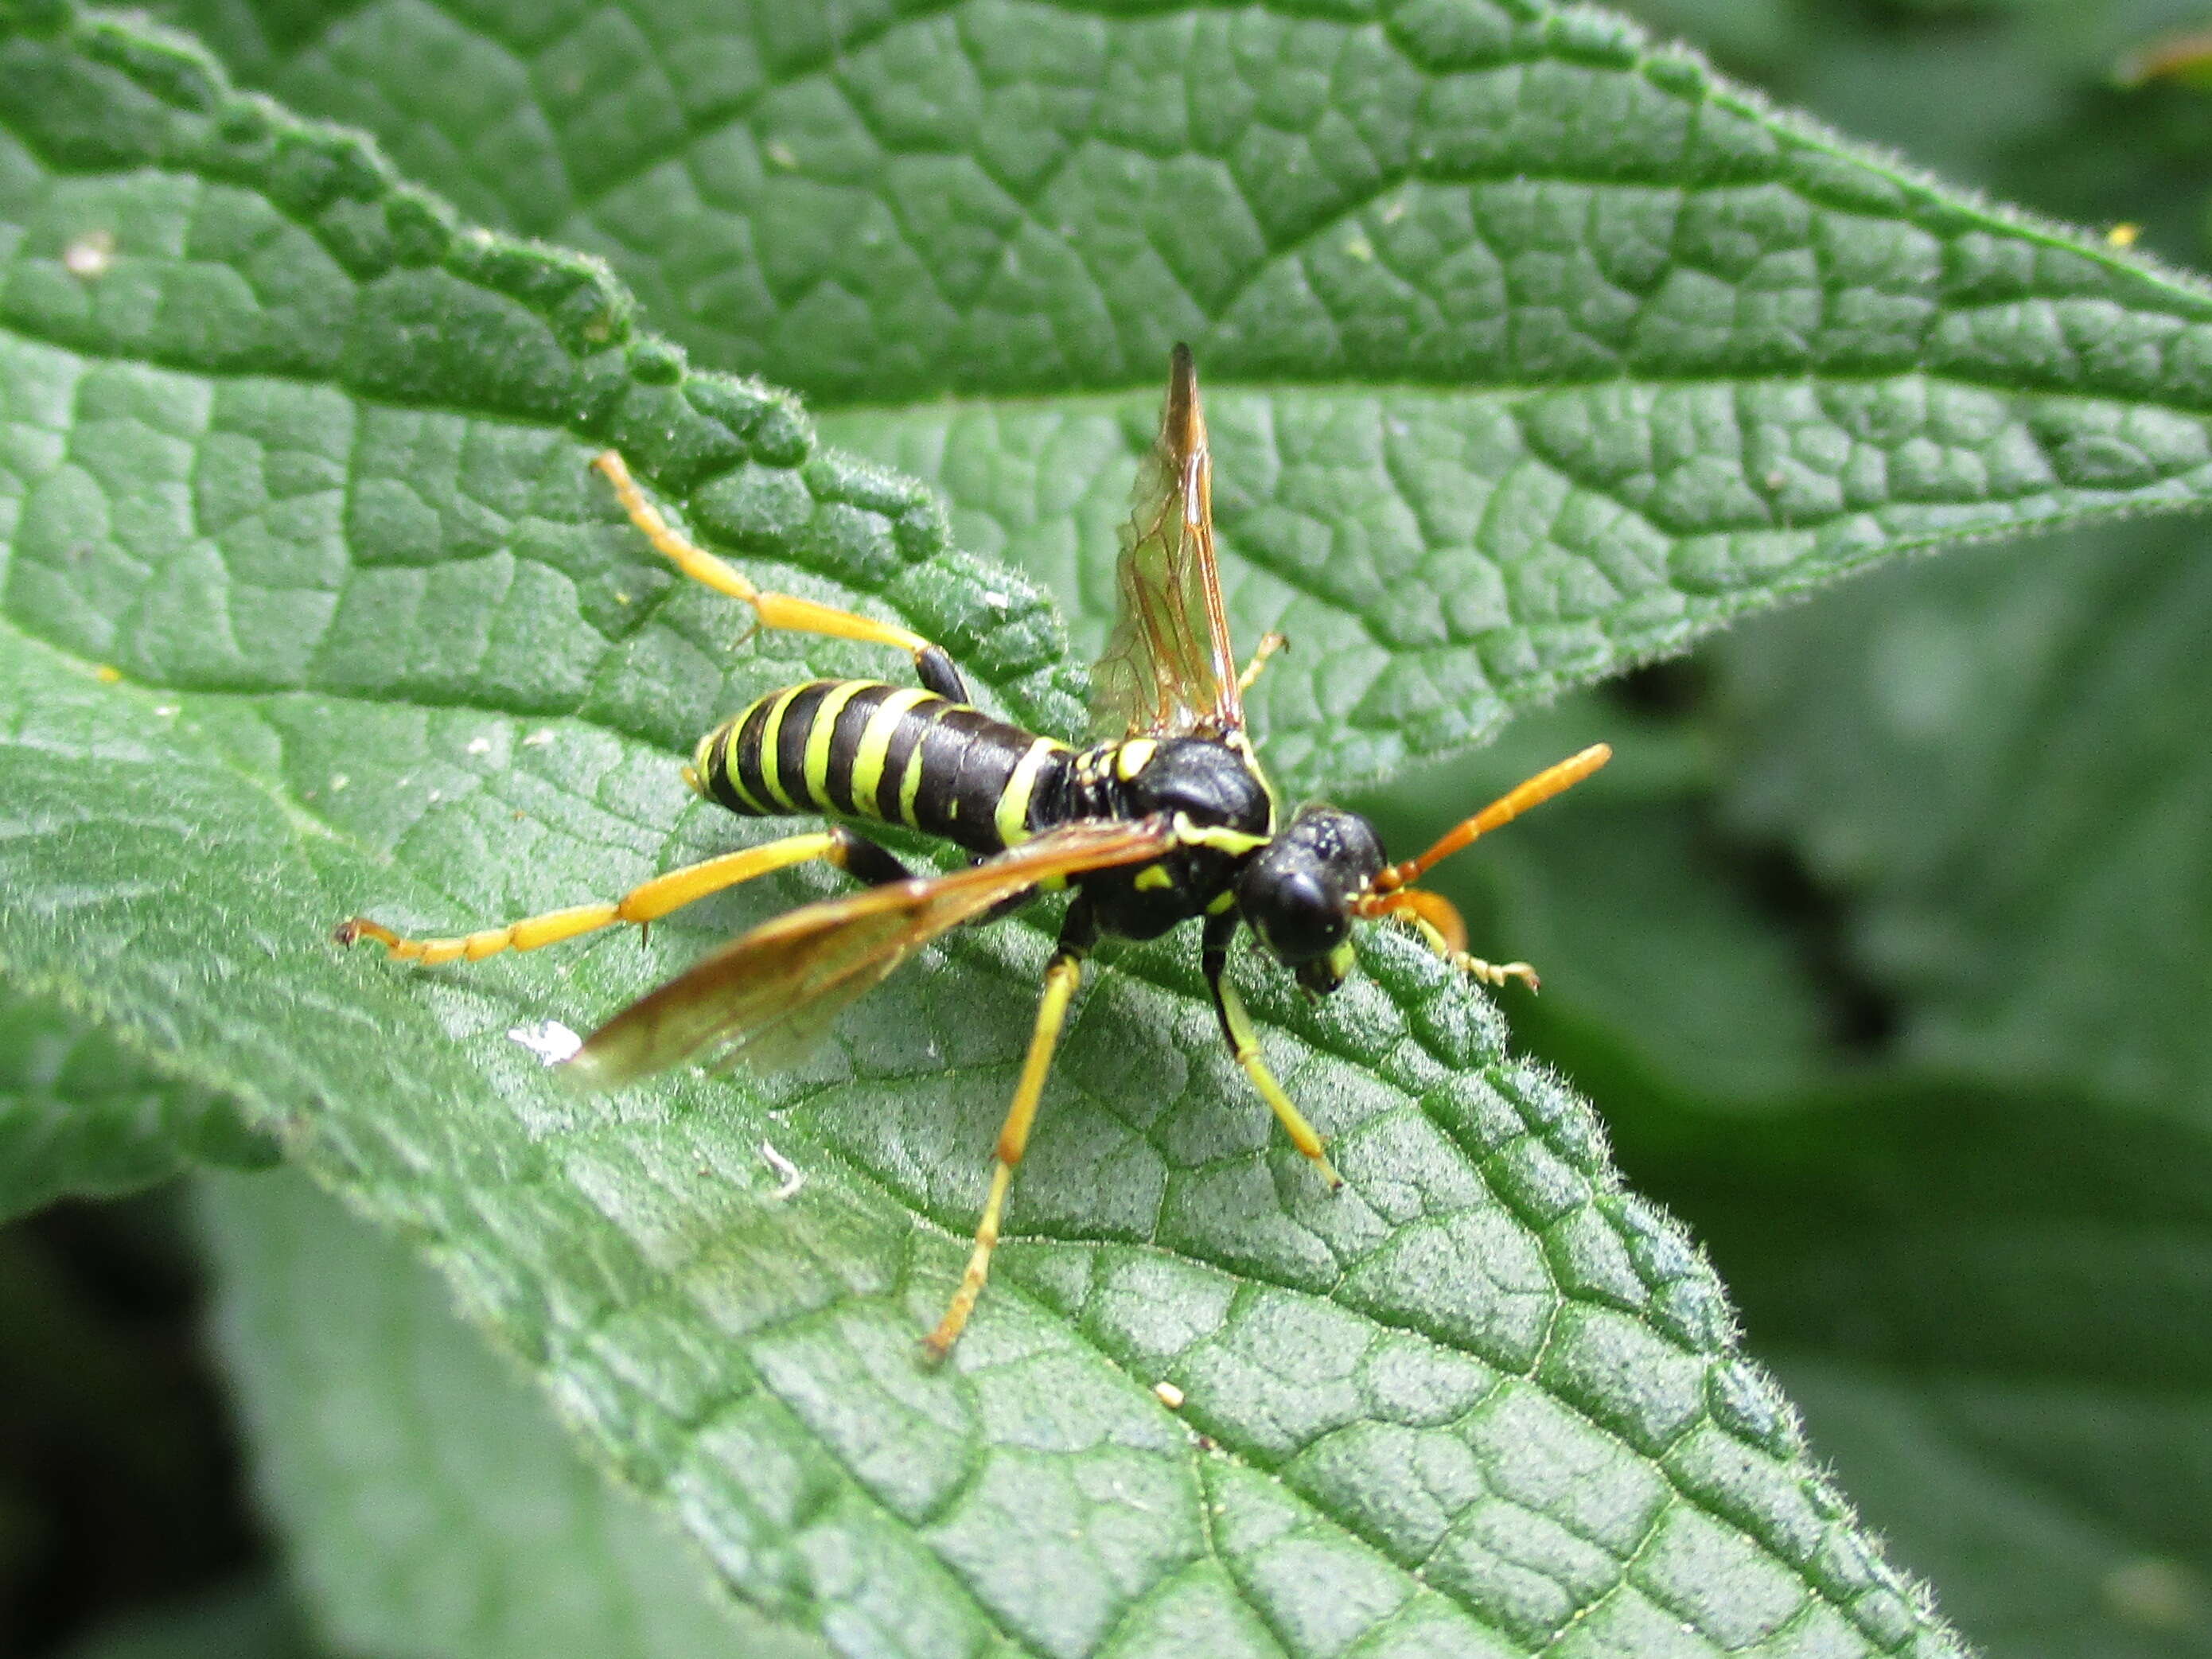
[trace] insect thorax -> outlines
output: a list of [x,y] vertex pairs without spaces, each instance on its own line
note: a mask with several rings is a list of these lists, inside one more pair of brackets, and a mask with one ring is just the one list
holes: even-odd
[[1066,818],[1136,819],[1166,815],[1192,836],[1183,848],[1147,866],[1100,872],[1082,881],[1105,931],[1130,939],[1150,939],[1182,921],[1232,903],[1237,872],[1273,834],[1275,812],[1273,793],[1244,744],[1199,738],[1132,738],[1080,750],[1069,760],[1060,810]]

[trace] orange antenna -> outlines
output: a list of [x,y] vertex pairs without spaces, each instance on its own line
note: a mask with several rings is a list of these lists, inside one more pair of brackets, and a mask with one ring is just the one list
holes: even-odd
[[1450,830],[1419,856],[1384,869],[1374,878],[1367,890],[1371,895],[1389,894],[1416,880],[1435,865],[1462,849],[1479,838],[1591,775],[1611,758],[1610,746],[1601,742],[1535,775]]

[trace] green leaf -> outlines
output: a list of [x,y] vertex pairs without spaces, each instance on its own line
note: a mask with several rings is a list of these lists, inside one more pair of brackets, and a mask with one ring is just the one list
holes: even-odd
[[[2212,1591],[2201,1553],[2147,1539],[2142,1512],[2154,1510],[2158,1522],[2203,1522],[2202,1446],[2211,1426],[2201,1395],[2175,1401],[2157,1387],[2099,1387],[2011,1376],[1971,1375],[1783,1354],[1778,1370],[1808,1414],[1812,1439],[1860,1495],[1869,1520],[1897,1551],[1924,1565],[1947,1585],[1947,1608],[1986,1651],[2053,1656],[2053,1659],[2169,1659],[2212,1651]],[[2134,1501],[2116,1486],[2141,1480]]]
[[517,1373],[453,1316],[450,1292],[394,1241],[373,1231],[296,1175],[210,1177],[200,1185],[198,1213],[221,1278],[215,1328],[249,1433],[260,1498],[283,1531],[292,1571],[310,1595],[330,1646],[337,1652],[459,1659],[802,1659],[830,1650],[776,1629],[709,1584],[706,1562],[661,1515],[583,1462]]
[[424,179],[497,222],[601,252],[702,362],[765,374],[809,396],[830,441],[927,479],[947,497],[958,542],[1042,574],[1071,610],[1080,652],[1104,637],[1113,538],[1170,341],[1190,339],[1212,390],[1218,508],[1233,613],[1248,639],[1277,627],[1295,642],[1254,700],[1273,766],[1298,790],[1343,788],[1483,740],[1516,708],[1686,644],[1729,618],[1911,548],[2203,498],[2212,378],[2203,291],[1961,197],[1762,103],[1600,12],[1468,0],[1224,12],[1052,5],[781,6],[738,23],[717,0],[630,0],[611,10],[180,3],[255,79],[307,109],[370,126]]
[[2202,730],[2212,690],[2203,641],[2212,626],[2212,574],[2197,532],[2147,526],[2084,536],[2025,557],[1980,554],[1839,595],[1818,629],[1785,617],[1747,631],[1723,658],[1747,767],[1732,791],[1738,821],[1796,844],[1825,881],[1852,900],[1849,942],[1862,972],[1899,998],[1907,1055],[1962,1074],[2074,1092],[2204,1125],[2212,1116],[2212,914],[2202,898],[2212,879],[2203,830],[2212,798]]
[[1708,823],[1715,747],[1688,725],[1635,717],[1587,693],[1517,721],[1501,742],[1474,758],[1414,774],[1353,804],[1373,818],[1389,847],[1423,847],[1464,815],[1468,803],[1494,799],[1596,730],[1610,734],[1617,760],[1545,815],[1540,830],[1486,842],[1481,856],[1446,864],[1424,882],[1455,901],[1486,957],[1528,960],[1543,969],[1543,997],[1516,1011],[1516,1037],[1584,1079],[1595,1075],[1593,1048],[1611,1048],[1664,1091],[1770,1111],[1832,1066],[1831,1009],[1796,941],[1753,904],[1741,848],[1716,843]]
[[133,1612],[113,1620],[67,1650],[67,1659],[328,1659],[327,1652],[311,1639],[283,1588],[273,1583],[257,1580],[230,1585],[181,1601]]
[[276,1152],[266,1138],[246,1127],[227,1097],[165,1075],[94,1024],[0,988],[0,1221],[6,1221],[62,1196],[113,1196],[155,1184],[195,1162],[253,1166],[273,1161]]
[[[354,142],[233,96],[198,60],[127,25],[62,15],[0,41],[1,177],[19,230],[3,300],[17,501],[0,673],[5,969],[275,1126],[318,1177],[416,1241],[602,1460],[683,1525],[738,1595],[793,1630],[870,1653],[1499,1652],[1807,1643],[1838,1652],[1951,1652],[1948,1637],[1802,1456],[1787,1407],[1735,1351],[1721,1291],[1672,1224],[1616,1184],[1589,1109],[1542,1071],[1510,1061],[1486,1005],[1407,939],[1374,939],[1357,987],[1312,1010],[1271,978],[1253,987],[1272,1057],[1333,1136],[1351,1191],[1333,1200],[1232,1084],[1184,941],[1124,953],[1077,1018],[993,1295],[950,1368],[922,1369],[914,1340],[951,1286],[1045,944],[1027,927],[963,936],[893,983],[817,1064],[758,1088],[686,1079],[602,1103],[565,1097],[504,1033],[523,1022],[613,1008],[700,948],[714,921],[657,928],[651,945],[412,976],[331,947],[329,921],[368,904],[400,922],[453,925],[617,887],[729,834],[681,792],[669,763],[714,710],[802,671],[879,661],[773,640],[722,665],[741,621],[648,562],[583,465],[611,441],[764,580],[903,614],[954,646],[995,699],[1053,727],[1073,724],[1076,683],[1048,614],[1007,574],[951,554],[924,494],[818,449],[786,401],[681,368],[592,266],[465,231]],[[721,924],[824,884],[797,878],[726,906]],[[786,1198],[763,1141],[806,1178]]]
[[2062,1096],[1892,1082],[1783,1118],[1642,1116],[1621,1123],[1624,1157],[1663,1185],[1713,1249],[1768,1358],[1807,1411],[1813,1444],[1836,1462],[1873,1524],[1945,1585],[1947,1610],[1992,1652],[2126,1659],[2212,1653],[2212,1346],[2193,1310],[2212,1297],[2212,1212],[2203,1133]]

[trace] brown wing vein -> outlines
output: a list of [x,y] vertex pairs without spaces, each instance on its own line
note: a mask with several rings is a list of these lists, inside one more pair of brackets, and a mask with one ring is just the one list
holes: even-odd
[[1213,545],[1210,503],[1210,462],[1206,428],[1190,353],[1179,344],[1174,354],[1170,389],[1155,448],[1141,465],[1115,575],[1119,611],[1107,647],[1093,670],[1092,724],[1102,739],[1133,735],[1225,734],[1243,728],[1243,716]]

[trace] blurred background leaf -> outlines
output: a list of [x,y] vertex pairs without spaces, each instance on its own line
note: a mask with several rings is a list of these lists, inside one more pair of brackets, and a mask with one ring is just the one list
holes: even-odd
[[214,1323],[248,1432],[257,1488],[291,1544],[293,1568],[312,1596],[329,1644],[342,1652],[423,1659],[823,1659],[830,1649],[761,1620],[713,1583],[707,1559],[663,1517],[580,1456],[517,1368],[454,1316],[450,1291],[401,1243],[350,1215],[302,1176],[205,1176],[199,1184],[197,1213],[221,1276]]
[[69,1650],[66,1659],[343,1659],[340,1653],[313,1635],[292,1600],[289,1589],[273,1577],[256,1577],[113,1619]]
[[65,1197],[114,1197],[153,1185],[198,1164],[266,1168],[278,1157],[273,1140],[248,1128],[226,1097],[161,1075],[94,1023],[28,996],[0,988],[0,1223]]

